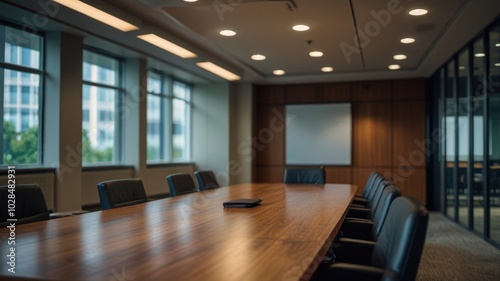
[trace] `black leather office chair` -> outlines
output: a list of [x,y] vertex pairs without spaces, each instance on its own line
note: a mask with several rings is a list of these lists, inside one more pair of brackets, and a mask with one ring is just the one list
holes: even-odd
[[369,218],[347,217],[345,219],[338,234],[326,254],[323,261],[327,263],[332,261],[334,257],[334,249],[343,243],[350,243],[354,239],[359,239],[372,241],[376,241],[381,231],[384,222],[386,218],[391,204],[393,200],[401,195],[401,190],[391,183],[385,187],[381,187],[383,190],[380,201],[376,209],[370,210],[371,209],[365,210],[366,214],[361,217],[367,217]]
[[355,239],[361,239],[365,240],[376,241],[379,235],[393,200],[401,195],[401,191],[394,185],[388,185],[383,191],[379,204],[375,210],[371,219],[347,218],[343,222],[340,233],[341,233],[340,238],[336,243],[342,243],[348,239],[354,238]]
[[176,173],[178,174],[173,174],[166,177],[169,187],[170,192],[170,196],[173,197],[180,195],[196,192],[197,192],[197,190],[195,184],[191,175],[184,173]]
[[0,211],[0,227],[5,227],[11,223],[6,220],[13,218],[17,219],[16,224],[17,225],[40,221],[46,220],[50,219],[49,213],[43,193],[40,187],[35,184],[17,184],[14,191],[15,199],[15,217],[9,217],[8,207],[9,201],[8,195],[12,193],[9,192],[8,186],[0,186],[0,202],[2,207]]
[[284,183],[292,183],[315,184],[325,184],[325,174],[324,169],[320,168],[286,168],[284,175]]
[[98,183],[97,187],[99,195],[101,207],[102,210],[121,207],[133,205],[147,202],[148,200],[143,184],[141,179],[135,178],[131,178],[129,179],[121,179],[105,181]]
[[195,171],[194,174],[198,183],[198,186],[200,191],[202,190],[218,188],[220,186],[219,185],[216,178],[214,173],[211,171]]
[[386,180],[382,180],[378,185],[375,192],[367,202],[367,206],[360,206],[353,204],[350,207],[346,216],[349,217],[356,218],[369,219],[371,220],[382,198],[382,195],[386,187],[390,185],[393,185],[392,181]]
[[326,267],[320,266],[313,280],[361,280],[365,281],[376,280],[392,281],[401,280],[415,280],[417,273],[425,240],[428,221],[428,213],[423,204],[414,198],[404,197],[398,197],[392,203],[387,217],[377,242],[359,240],[344,244],[335,251],[336,258],[334,264]]
[[367,202],[369,197],[375,190],[379,182],[385,179],[385,177],[374,170],[370,175],[365,185],[365,187],[361,196],[355,196],[353,200],[353,204],[366,205]]

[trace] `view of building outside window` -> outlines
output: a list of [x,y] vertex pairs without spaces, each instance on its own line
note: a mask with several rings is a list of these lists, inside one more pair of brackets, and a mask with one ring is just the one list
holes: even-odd
[[173,128],[172,132],[173,144],[173,161],[177,161],[188,160],[190,157],[189,153],[190,137],[189,133],[190,123],[190,99],[191,89],[188,85],[178,82],[174,82],[173,87],[173,107],[172,124]]
[[118,116],[120,104],[120,94],[122,90],[120,87],[120,62],[116,59],[92,52],[88,51],[84,51],[83,73],[82,134],[82,161],[85,163],[115,163],[120,161],[120,151],[121,129]]
[[150,72],[148,75],[147,132],[148,162],[176,162],[189,161],[190,157],[190,121],[191,107],[190,103],[191,91],[191,87],[184,83],[177,81],[172,81],[171,78],[156,72]]
[[43,76],[42,63],[42,55],[43,37],[33,34],[28,35],[19,29],[0,25],[0,81],[2,85],[1,89],[2,117],[2,131],[3,131],[1,164],[35,164],[40,163],[41,154],[40,121],[40,112],[41,88]]

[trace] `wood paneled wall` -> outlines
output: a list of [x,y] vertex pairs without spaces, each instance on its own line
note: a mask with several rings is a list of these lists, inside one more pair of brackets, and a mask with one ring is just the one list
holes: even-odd
[[350,183],[359,185],[358,193],[361,193],[371,171],[376,170],[388,176],[395,182],[405,195],[416,197],[424,203],[426,199],[425,146],[425,79],[413,79],[407,80],[351,82],[316,84],[257,86],[256,91],[256,108],[254,132],[255,165],[253,171],[254,180],[258,182],[282,182],[285,165],[285,132],[284,105],[289,104],[352,102],[352,166],[326,166],[326,181],[330,183]]

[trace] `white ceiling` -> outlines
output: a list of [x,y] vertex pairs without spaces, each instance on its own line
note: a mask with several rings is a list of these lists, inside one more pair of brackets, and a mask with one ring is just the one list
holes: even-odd
[[[407,1],[391,0],[218,0],[201,0],[192,4],[181,0],[142,0],[128,2],[149,7],[151,12],[162,12],[164,16],[174,20],[197,36],[211,43],[210,47],[223,54],[225,58],[243,69],[246,74],[244,78],[262,81],[283,80],[287,79],[292,82],[332,78],[336,76],[346,77],[353,76],[375,77],[410,76],[422,77],[431,74],[420,70],[425,63],[432,65],[432,61],[424,61],[443,37],[471,5],[472,2],[478,2],[498,16],[500,9],[500,1],[434,0]],[[466,19],[471,25],[468,29],[477,30],[485,26],[473,27],[477,20],[488,15],[481,11],[472,12],[472,17]],[[417,17],[409,16],[408,11],[414,8],[424,8],[430,10],[427,15]],[[311,27],[309,31],[299,32],[291,30],[294,24],[305,24]],[[237,36],[225,37],[220,35],[219,30],[230,29],[237,32]],[[321,50],[325,55],[320,58],[312,58],[307,54],[313,50]],[[402,44],[399,39],[412,36],[417,41],[413,44]],[[276,77],[271,73],[276,69],[284,69],[287,74],[283,77]],[[250,58],[252,54],[263,54],[267,58],[263,61],[255,61]],[[333,73],[325,74],[319,70],[324,66],[331,66],[335,69]],[[395,61],[392,56],[396,54],[405,54],[408,58],[403,61]],[[388,64],[401,64],[401,70],[395,71],[388,70]]]
[[[84,21],[76,14],[53,16],[58,20],[85,30],[98,38],[105,38],[121,45],[129,45],[132,49],[152,54],[156,59],[177,65],[187,72],[195,74],[200,73],[211,81],[219,79],[195,67],[195,61],[210,60],[241,75],[243,80],[262,84],[381,79],[416,77],[427,77],[448,58],[500,14],[500,1],[496,0],[289,0],[200,0],[194,3],[177,0],[101,0],[107,5],[142,21],[141,30],[127,33],[116,32],[110,36],[108,28],[96,28],[101,23]],[[151,30],[199,54],[197,59],[184,60],[161,54],[159,49],[139,40],[134,36]],[[414,8],[425,8],[430,11],[427,15],[415,17],[408,15],[408,11]],[[307,24],[312,28],[304,32],[292,31],[293,24]],[[231,29],[237,32],[237,36],[225,37],[218,34],[221,29]],[[416,38],[415,44],[404,45],[398,41],[404,37]],[[325,55],[320,58],[312,58],[307,54],[313,50],[321,50]],[[265,55],[267,59],[263,61],[253,61],[250,56],[257,53]],[[284,69],[287,74],[283,76],[272,75],[273,69]],[[332,66],[335,70],[331,73],[323,73],[319,70],[324,66]],[[393,60],[394,54],[405,54],[408,58],[402,61]],[[393,63],[401,64],[401,69],[394,71],[386,68]],[[84,0],[92,4],[92,0]]]

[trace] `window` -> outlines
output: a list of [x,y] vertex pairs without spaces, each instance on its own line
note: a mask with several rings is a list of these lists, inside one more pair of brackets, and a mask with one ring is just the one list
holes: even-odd
[[120,84],[120,61],[114,58],[86,50],[84,50],[83,57],[83,88],[82,117],[83,121],[82,126],[82,160],[84,164],[89,163],[118,163],[121,159],[121,132],[120,119],[118,115],[123,91]]
[[100,110],[99,113],[99,122],[112,122],[113,120],[113,112],[109,110]]
[[3,136],[0,153],[0,165],[37,164],[41,162],[41,141],[40,132],[41,100],[42,96],[40,92],[43,74],[42,64],[43,50],[43,37],[28,33],[24,30],[0,24],[0,105],[2,109],[0,116],[2,120],[0,128]]
[[82,121],[85,122],[89,122],[90,120],[89,114],[89,110],[88,109],[84,109],[86,110],[83,110],[82,117]]
[[147,125],[147,158],[148,162],[174,162],[189,161],[190,157],[190,123],[191,105],[190,101],[191,91],[191,87],[184,83],[177,81],[172,81],[172,79],[161,73],[151,71],[148,75]]
[[24,86],[22,86],[21,89],[21,96],[22,104],[25,105],[29,105],[30,103],[30,87]]

